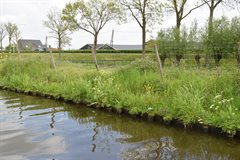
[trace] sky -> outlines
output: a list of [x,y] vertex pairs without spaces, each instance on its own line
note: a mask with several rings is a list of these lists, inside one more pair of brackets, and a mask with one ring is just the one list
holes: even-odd
[[[0,0],[0,23],[11,22],[17,24],[21,32],[21,39],[36,39],[41,40],[44,45],[45,43],[45,37],[48,36],[48,44],[50,44],[54,47],[56,47],[56,43],[54,39],[50,38],[49,29],[43,26],[43,20],[46,20],[46,16],[51,8],[56,7],[60,9],[64,8],[66,3],[70,2],[70,0]],[[135,21],[132,20],[124,24],[118,24],[111,22],[104,27],[99,36],[98,43],[108,44],[110,43],[112,30],[114,30],[114,44],[141,44],[141,29]],[[72,37],[71,46],[65,48],[77,49],[81,48],[85,44],[93,42],[93,37],[89,33],[82,31],[77,31],[70,36]],[[206,22],[209,15],[208,7],[203,7],[197,10],[196,10],[188,17],[183,21],[183,25],[189,26],[194,19],[198,20],[199,26],[203,26]],[[156,36],[157,32],[162,28],[166,28],[171,27],[175,25],[175,19],[174,14],[167,13],[163,18],[161,25],[155,26],[147,35],[147,39],[149,39]],[[221,17],[223,15],[229,17],[239,16],[240,12],[237,10],[226,9],[226,8],[220,6],[216,11],[214,17],[217,18]],[[6,46],[8,42],[6,37],[2,45]],[[193,5],[195,0],[190,0],[189,6]]]

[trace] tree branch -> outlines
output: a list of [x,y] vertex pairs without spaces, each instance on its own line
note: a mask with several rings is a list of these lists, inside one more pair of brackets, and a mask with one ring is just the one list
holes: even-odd
[[83,27],[79,26],[79,28],[93,35],[95,35],[93,32]]
[[189,12],[182,17],[182,19],[186,18],[191,12],[205,5],[206,3],[205,2],[203,3],[202,4],[195,7],[190,10],[189,11]]
[[213,6],[215,10],[215,8],[224,0],[218,0],[220,1],[216,1],[218,2]]
[[208,0],[203,0],[204,3],[207,4],[210,9],[211,7],[209,3],[210,1],[209,0],[207,1]]
[[143,26],[141,22],[140,22],[136,15],[135,15],[133,10],[129,4],[126,3],[128,2],[122,1],[119,3],[124,6],[128,9],[130,9],[128,10],[132,13],[131,14],[133,17],[137,22],[142,29]]

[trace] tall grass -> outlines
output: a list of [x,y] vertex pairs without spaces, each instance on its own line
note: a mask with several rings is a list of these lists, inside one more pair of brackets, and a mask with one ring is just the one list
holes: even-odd
[[161,115],[166,120],[176,119],[185,125],[191,125],[197,123],[219,127],[225,132],[233,135],[240,130],[240,74],[237,68],[214,68],[210,69],[202,68],[194,68],[190,69],[183,68],[169,67],[165,68],[165,73],[163,79],[155,69],[154,63],[137,62],[127,67],[120,69],[105,69],[97,73],[91,67],[67,62],[58,62],[56,71],[51,69],[49,60],[41,56],[34,56],[36,57],[17,59],[11,58],[4,63],[0,73],[1,85],[29,91],[36,91],[62,97],[67,100],[71,100],[78,102],[96,103],[105,107],[113,107],[117,109],[126,109],[132,114],[138,114]]

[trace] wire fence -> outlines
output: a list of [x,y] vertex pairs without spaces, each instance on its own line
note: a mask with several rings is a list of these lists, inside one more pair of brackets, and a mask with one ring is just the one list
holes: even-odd
[[[206,48],[201,45],[195,45],[190,46],[186,46],[182,48],[177,48],[176,45],[170,45],[158,46],[160,57],[164,60],[165,66],[169,66],[176,65],[176,60],[178,55],[181,55],[181,59],[180,57],[179,60],[180,65],[185,66],[202,66],[206,64],[206,56],[208,59],[208,64],[213,66],[217,65],[230,66],[240,66],[240,46],[234,45],[236,47],[231,47],[230,48],[231,44],[226,44],[222,47],[218,46],[210,47]],[[113,66],[117,66],[126,65],[130,64],[138,59],[142,58],[142,54],[139,50],[136,52],[132,51],[126,52],[123,51],[119,52],[115,50],[111,51],[112,50],[99,50],[97,54],[98,65]],[[62,58],[61,61],[66,61],[74,63],[81,63],[87,65],[91,65],[94,63],[92,59],[91,50],[81,52],[81,50],[69,51],[64,50],[62,54]],[[156,62],[156,55],[154,49],[150,50],[150,46],[147,50],[146,56]],[[29,55],[35,54],[32,50],[27,53],[21,53],[26,51],[21,51],[20,54]],[[58,51],[54,51],[54,57],[58,60]],[[36,53],[44,55],[48,55],[48,52],[34,52]],[[9,54],[8,51],[5,51],[4,55],[14,55],[18,53],[13,54]],[[0,59],[5,57],[1,54],[0,54]],[[217,48],[222,48],[222,50],[217,50]],[[211,50],[212,53],[209,53],[208,50]]]

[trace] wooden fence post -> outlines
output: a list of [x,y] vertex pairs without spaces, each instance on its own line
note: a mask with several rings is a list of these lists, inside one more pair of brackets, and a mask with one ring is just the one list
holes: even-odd
[[158,48],[156,44],[155,45],[156,54],[159,66],[159,70],[162,77],[163,79],[163,71],[162,62],[158,52]]
[[54,69],[56,69],[56,67],[53,55],[51,47],[51,45],[49,45],[49,49],[51,60],[51,67]]

